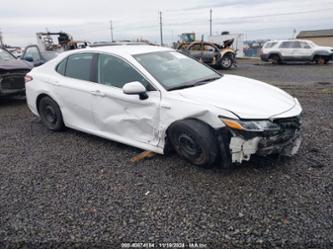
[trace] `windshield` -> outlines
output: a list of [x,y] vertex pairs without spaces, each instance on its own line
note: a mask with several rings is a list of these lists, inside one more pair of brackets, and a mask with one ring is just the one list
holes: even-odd
[[154,77],[162,84],[165,89],[170,90],[178,89],[195,86],[201,84],[208,83],[209,81],[216,80],[222,76],[213,70],[206,66],[189,57],[177,52],[173,51],[168,51],[166,52],[156,52],[144,54],[135,55],[134,58]]
[[0,48],[0,61],[6,61],[15,60],[15,57],[8,52]]

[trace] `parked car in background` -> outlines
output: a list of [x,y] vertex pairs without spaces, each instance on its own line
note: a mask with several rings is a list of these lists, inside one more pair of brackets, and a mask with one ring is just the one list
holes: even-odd
[[50,60],[54,58],[59,54],[67,50],[71,50],[88,47],[89,42],[85,41],[81,41],[73,40],[72,36],[64,32],[40,32],[36,34],[37,40],[37,44],[27,46],[24,50],[22,57],[22,59],[33,63],[35,67],[41,65]]
[[19,95],[23,95],[25,92],[25,83],[24,78],[27,73],[32,69],[33,65],[30,63],[25,61],[19,60],[8,51],[4,48],[0,48],[0,97],[4,96]]
[[182,157],[194,165],[207,166],[219,161],[226,167],[249,159],[254,154],[262,155],[279,154],[291,156],[297,152],[300,145],[300,116],[302,109],[297,99],[278,88],[259,81],[232,75],[223,75],[190,57],[169,48],[144,45],[122,45],[90,48],[63,53],[53,60],[33,69],[26,77],[26,93],[28,106],[35,115],[39,116],[46,127],[55,131],[68,127],[150,151],[163,154],[171,146]]
[[184,42],[179,44],[177,48],[180,52],[184,53],[193,57],[199,61],[215,68],[222,69],[226,70],[232,67],[232,65],[236,65],[236,51],[230,47],[234,43],[234,39],[231,39],[224,42],[222,46],[218,44],[209,42],[201,41],[195,41],[189,44]]
[[278,41],[270,41],[265,43],[262,49],[261,58],[264,61],[270,61],[275,64],[279,64],[284,62],[297,61],[306,61],[315,62],[319,64],[327,64],[331,60],[333,60],[333,47],[325,47],[317,45],[311,41],[307,40],[280,40]]

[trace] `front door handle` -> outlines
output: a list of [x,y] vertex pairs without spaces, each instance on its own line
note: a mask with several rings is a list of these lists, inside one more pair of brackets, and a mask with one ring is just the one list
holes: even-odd
[[89,92],[91,93],[91,94],[96,96],[105,97],[105,94],[99,90],[94,90]]

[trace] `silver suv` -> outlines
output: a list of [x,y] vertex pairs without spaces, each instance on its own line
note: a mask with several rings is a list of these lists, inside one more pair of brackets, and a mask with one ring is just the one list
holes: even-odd
[[284,62],[293,61],[308,61],[315,62],[319,64],[327,64],[331,60],[333,60],[333,48],[320,46],[317,45],[311,41],[307,40],[281,40],[277,41],[270,41],[265,43],[262,49],[261,60],[266,61],[270,61],[274,64],[280,64]]

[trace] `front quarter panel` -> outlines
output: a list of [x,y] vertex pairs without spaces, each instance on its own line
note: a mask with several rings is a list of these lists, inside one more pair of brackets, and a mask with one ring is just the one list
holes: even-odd
[[169,126],[173,123],[180,120],[187,119],[197,119],[209,125],[214,129],[225,127],[224,123],[219,119],[219,116],[223,116],[236,119],[239,117],[226,110],[218,108],[214,106],[204,105],[185,99],[179,94],[175,92],[168,92],[163,95],[160,108],[160,119],[161,121],[159,127],[160,135],[160,142],[159,147],[164,147],[165,141],[166,132]]

